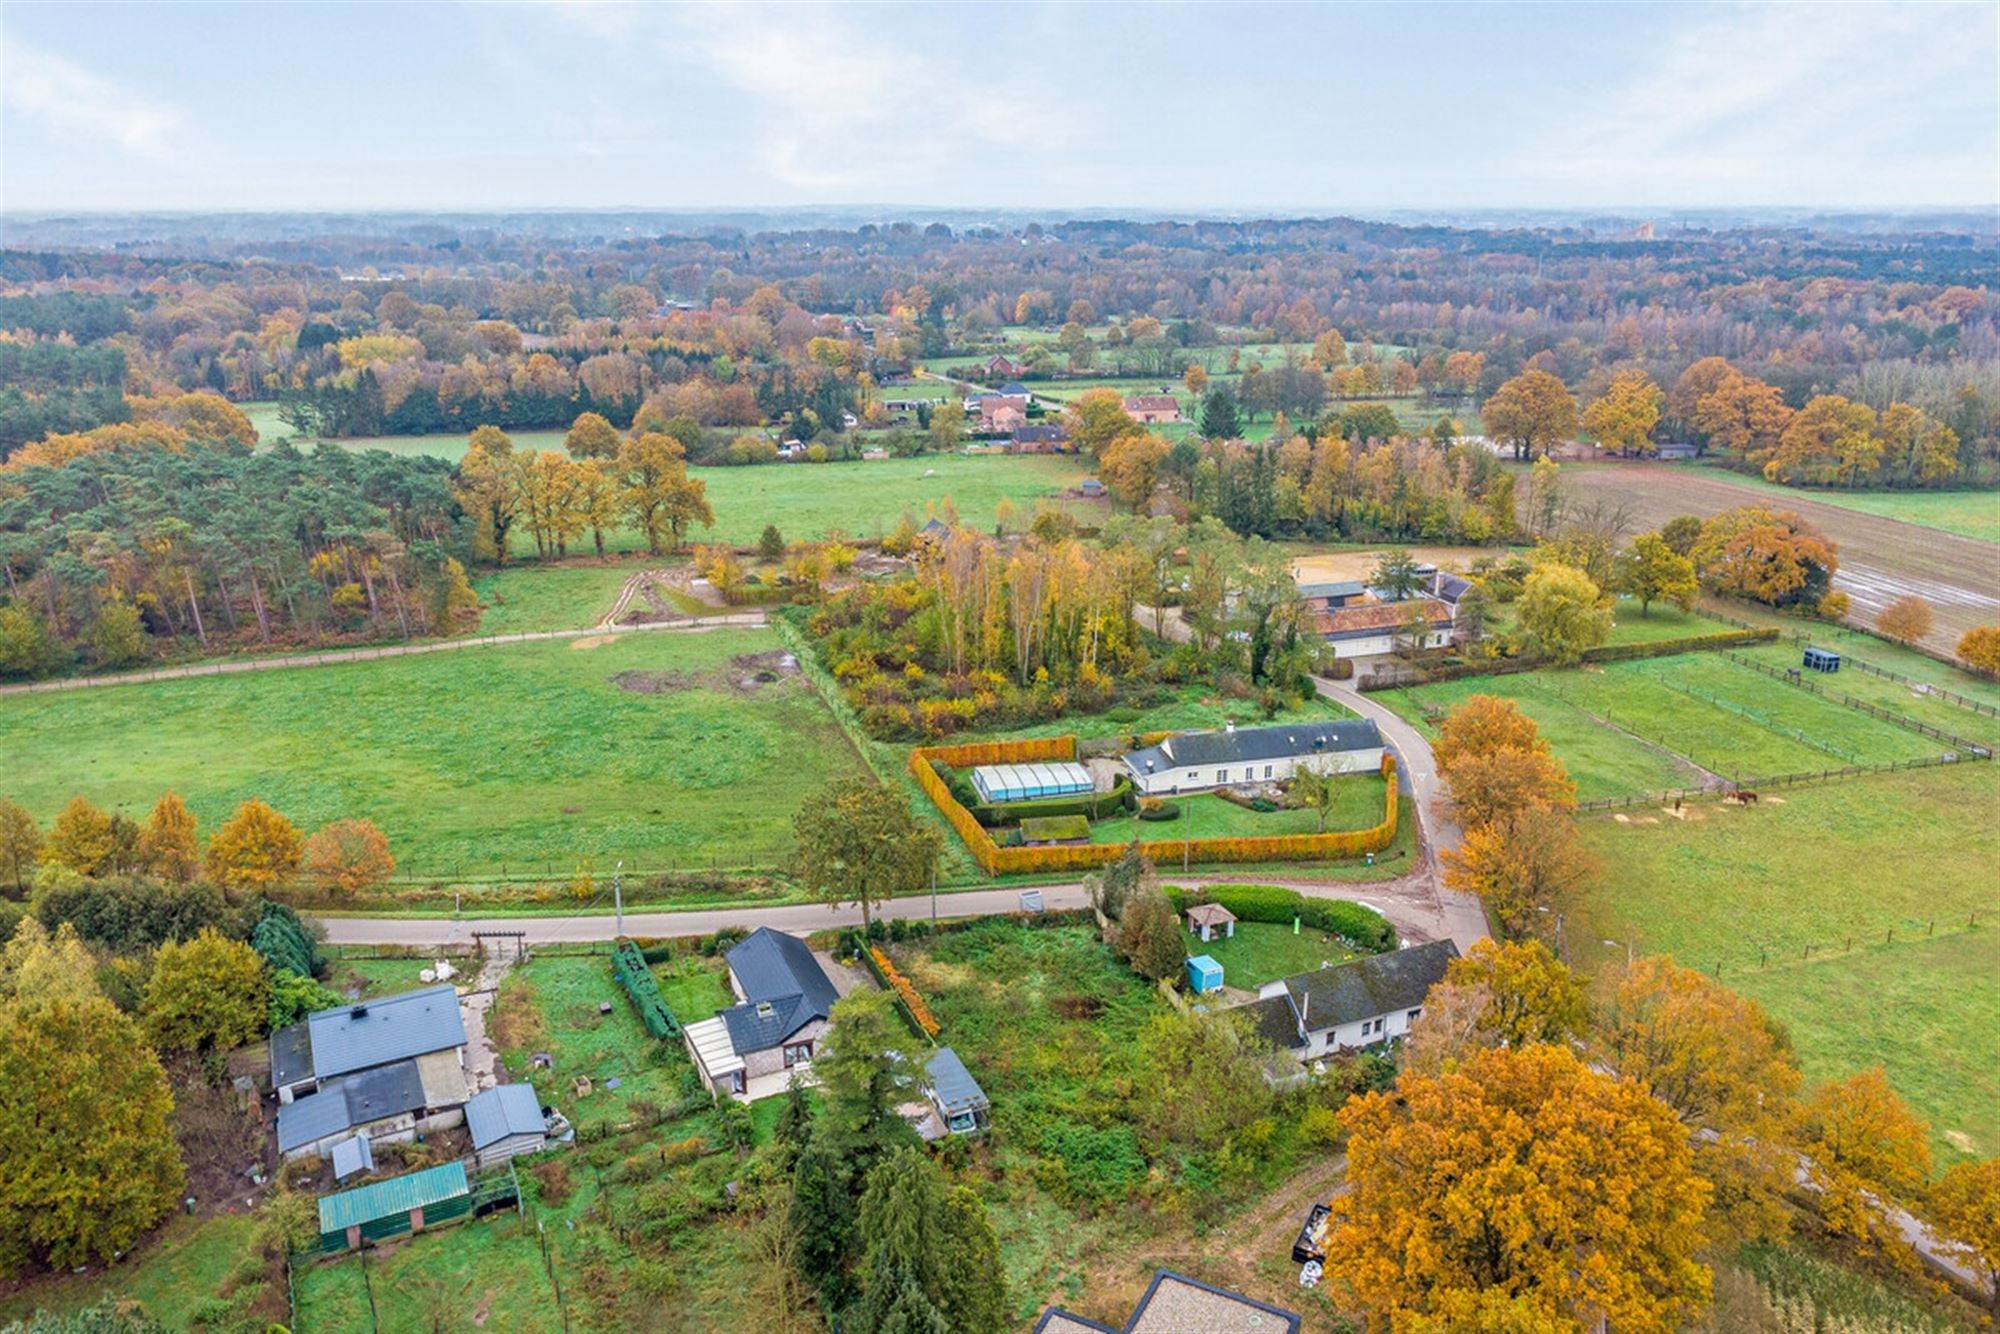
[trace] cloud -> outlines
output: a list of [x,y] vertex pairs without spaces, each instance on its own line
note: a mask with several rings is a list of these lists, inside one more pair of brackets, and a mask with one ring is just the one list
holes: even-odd
[[[662,54],[718,82],[733,95],[729,104],[709,110],[705,120],[746,119],[756,158],[771,178],[793,188],[821,191],[878,188],[953,169],[978,171],[981,157],[1045,142],[1067,118],[1066,97],[1020,62],[989,49],[991,77],[962,77],[964,70],[983,70],[980,50],[953,50],[957,23],[912,10],[841,10],[787,6],[699,5],[668,11],[658,41]],[[925,26],[922,43],[906,31],[885,42],[882,21],[893,13],[893,23]]]
[[193,137],[192,123],[182,108],[147,97],[10,34],[5,48],[4,105],[9,112],[40,120],[64,134],[109,143],[136,157],[157,161],[173,160],[189,147]]
[[1642,196],[1690,203],[1819,202],[1896,197],[1915,205],[1996,199],[1994,75],[1995,11],[1985,6],[1794,5],[1754,4],[1667,12],[1695,19],[1667,32],[1649,32],[1625,70],[1612,54],[1602,78],[1610,87],[1554,94],[1561,113],[1529,141],[1512,166],[1525,177],[1586,186],[1585,193],[1609,203]]

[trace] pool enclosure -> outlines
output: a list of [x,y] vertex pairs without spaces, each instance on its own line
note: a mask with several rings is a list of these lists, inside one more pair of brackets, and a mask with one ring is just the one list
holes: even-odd
[[1094,780],[1082,765],[1070,762],[989,765],[975,768],[972,777],[973,784],[983,802],[991,804],[1089,793],[1095,788]]

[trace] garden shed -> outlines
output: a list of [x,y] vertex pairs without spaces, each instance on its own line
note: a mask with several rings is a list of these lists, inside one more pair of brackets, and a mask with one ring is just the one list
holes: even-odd
[[1094,790],[1095,782],[1086,768],[1074,762],[1051,762],[1045,763],[988,765],[975,768],[972,782],[982,801],[990,804],[1083,794]]
[[1205,994],[1223,989],[1224,981],[1224,970],[1222,965],[1211,956],[1205,954],[1188,958],[1187,971],[1190,988],[1197,994]]
[[363,1244],[414,1232],[471,1214],[471,1189],[463,1163],[454,1162],[328,1195],[318,1201],[320,1249],[327,1254],[360,1248]]
[[496,1086],[475,1096],[466,1105],[466,1119],[478,1164],[483,1168],[497,1165],[519,1154],[540,1152],[546,1145],[547,1123],[532,1085],[517,1083]]
[[1833,650],[1810,646],[1804,649],[1803,664],[1805,668],[1828,673],[1838,672],[1840,665],[1840,654]]

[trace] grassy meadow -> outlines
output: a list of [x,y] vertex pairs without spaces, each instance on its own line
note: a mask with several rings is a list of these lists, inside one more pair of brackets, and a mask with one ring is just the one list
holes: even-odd
[[1185,943],[1189,956],[1208,955],[1223,966],[1226,986],[1248,990],[1270,981],[1345,961],[1355,956],[1345,943],[1325,932],[1304,928],[1295,936],[1290,926],[1238,921],[1234,935],[1203,942],[1190,931],[1185,933]]
[[746,691],[733,683],[731,658],[781,649],[770,630],[730,629],[696,633],[659,632],[521,645],[299,669],[0,699],[0,733],[10,760],[4,790],[45,822],[75,793],[139,819],[168,787],[180,791],[208,831],[247,797],[262,796],[308,831],[335,818],[365,817],[383,827],[409,876],[546,869],[564,879],[587,857],[601,877],[618,858],[636,871],[776,863],[791,847],[790,818],[804,794],[860,768],[858,757],[810,686],[793,676]]
[[2000,882],[1991,871],[2000,858],[2000,830],[1989,817],[2000,798],[2000,770],[1971,765],[1876,776],[1771,794],[1751,810],[1716,803],[1630,819],[1588,817],[1581,829],[1603,868],[1570,916],[1571,954],[1586,969],[1622,954],[1625,947],[1668,954],[1763,1002],[1789,1029],[1809,1078],[1824,1079],[1883,1063],[1896,1086],[1931,1123],[1940,1156],[2000,1153]]

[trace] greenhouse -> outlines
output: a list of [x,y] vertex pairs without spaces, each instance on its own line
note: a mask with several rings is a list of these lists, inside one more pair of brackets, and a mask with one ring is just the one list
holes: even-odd
[[1065,762],[990,765],[976,768],[973,773],[973,783],[983,803],[1010,802],[1080,794],[1093,791],[1095,784],[1089,772],[1080,764]]

